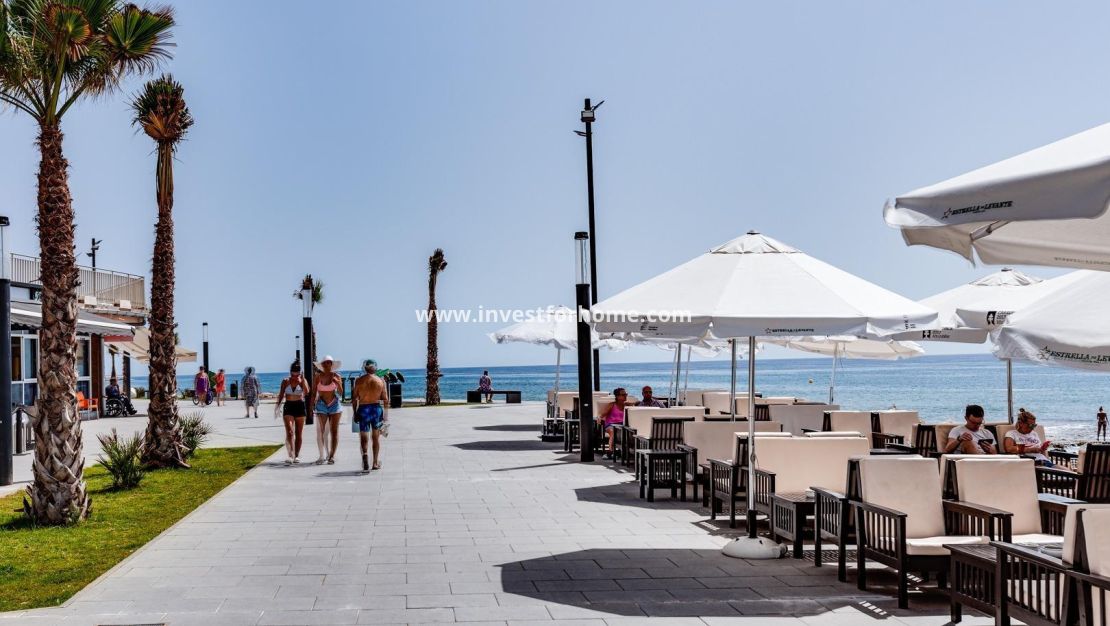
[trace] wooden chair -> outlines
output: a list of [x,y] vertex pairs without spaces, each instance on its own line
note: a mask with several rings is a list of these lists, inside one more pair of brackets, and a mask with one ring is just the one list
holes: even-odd
[[671,453],[677,451],[684,451],[684,429],[687,422],[692,422],[692,418],[651,418],[650,436],[636,435],[636,478],[641,487],[641,497],[643,497],[645,488],[648,483],[664,488],[669,486],[673,491],[680,486],[685,494],[686,474],[669,458],[670,454],[652,454],[657,453]]
[[1078,455],[1078,470],[1074,472],[1051,468],[1041,468],[1038,474],[1039,483],[1038,488],[1043,493],[1051,493],[1091,503],[1110,503],[1110,444],[1092,444],[1087,445]]
[[86,397],[82,391],[77,391],[77,397],[78,411],[81,412],[90,413],[94,418],[99,416],[99,399],[95,397],[89,398]]
[[[729,510],[729,523],[731,528],[736,528],[736,516],[742,502],[746,508],[748,451],[748,432],[736,432],[734,439],[734,452],[731,459],[709,458],[708,493],[708,502],[710,509],[710,519],[715,521],[717,513],[722,513],[726,503]],[[788,432],[767,430],[763,432],[759,429],[774,426],[776,422],[754,422],[756,438],[788,438],[792,435]],[[739,428],[745,428],[747,423],[731,422]]]
[[1107,624],[1107,593],[1110,589],[1110,558],[1106,555],[1110,540],[1110,505],[1081,503],[1067,505],[1061,554],[1057,556],[1037,548],[1000,541],[991,542],[997,551],[995,570],[995,586],[1001,622],[1014,617],[1031,626],[1071,626],[1077,624],[1100,626]]
[[895,570],[898,578],[898,604],[900,608],[908,609],[908,572],[936,572],[939,586],[945,587],[949,565],[949,553],[944,544],[984,544],[994,534],[1006,514],[985,509],[970,504],[943,500],[939,471],[936,460],[909,456],[895,457],[867,457],[859,460],[861,501],[851,503],[855,511],[857,539],[857,585],[861,591],[867,588],[866,560],[877,561]]
[[954,462],[948,472],[956,488],[959,501],[1008,512],[1012,515],[1005,519],[998,535],[990,539],[1022,544],[1043,545],[1062,543],[1067,504],[1079,502],[1039,494],[1037,490],[1036,469],[1033,459],[989,458],[962,458]]
[[823,420],[822,431],[840,432],[857,432],[864,436],[870,437],[872,448],[885,448],[889,444],[905,444],[904,438],[900,436],[881,432],[877,429],[879,425],[874,413],[869,411],[825,411]]
[[[684,440],[680,448],[687,451],[689,455],[688,467],[694,486],[694,498],[697,499],[697,485],[703,485],[703,505],[708,506],[710,465],[709,459],[729,459],[733,454],[738,432],[748,427],[746,422],[693,421],[686,424],[684,428]],[[781,432],[781,426],[775,422],[755,422],[757,427],[775,432]]]
[[805,430],[821,430],[825,411],[838,410],[840,405],[835,405],[816,403],[786,404],[775,405],[768,405],[770,420],[782,423],[784,432],[801,433]]
[[634,460],[637,434],[650,433],[652,419],[657,417],[662,418],[681,418],[688,421],[695,421],[704,419],[704,407],[694,406],[668,408],[640,407],[628,407],[625,411],[625,423],[617,429],[616,442],[619,452],[619,459],[624,466],[631,466]]

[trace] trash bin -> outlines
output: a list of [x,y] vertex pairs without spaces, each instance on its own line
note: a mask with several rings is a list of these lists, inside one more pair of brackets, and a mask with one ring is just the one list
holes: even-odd
[[403,403],[402,392],[402,383],[398,382],[389,383],[389,388],[390,408],[401,408]]
[[235,382],[231,382],[230,387],[230,399],[238,399],[238,384]]

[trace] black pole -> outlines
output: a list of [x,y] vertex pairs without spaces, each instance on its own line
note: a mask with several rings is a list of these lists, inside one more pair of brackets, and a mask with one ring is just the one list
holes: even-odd
[[314,356],[312,352],[311,337],[312,339],[312,321],[311,317],[303,317],[303,329],[302,333],[303,341],[303,351],[305,358],[302,364],[302,373],[305,377],[307,382],[308,388],[312,388],[314,373],[313,368]]
[[209,352],[208,329],[208,322],[203,322],[203,338],[202,361],[203,366],[206,373],[210,371],[209,362]]
[[593,421],[593,377],[591,373],[591,327],[581,312],[590,310],[590,294],[589,285],[578,283],[576,287],[576,301],[578,314],[577,329],[577,341],[579,396],[578,408],[579,416],[580,459],[584,462],[594,462]]
[[[596,304],[598,300],[597,289],[595,215],[592,145],[592,130],[593,108],[591,104],[591,99],[587,98],[584,101],[584,111],[591,111],[590,116],[582,118],[585,124],[588,205],[588,218],[590,266],[590,304]],[[599,351],[595,349],[592,353],[593,375],[593,387],[594,391],[600,391],[600,374]]]
[[11,340],[10,289],[10,278],[0,278],[0,485],[11,485],[14,479],[13,456],[14,452],[11,384],[12,378]]

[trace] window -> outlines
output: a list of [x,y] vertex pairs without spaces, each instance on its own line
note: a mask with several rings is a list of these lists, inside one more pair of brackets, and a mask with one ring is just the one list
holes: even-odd
[[25,337],[23,347],[23,378],[26,380],[37,380],[38,343],[37,337]]
[[[11,365],[12,381],[19,381],[23,379],[22,372],[23,372],[22,357],[22,340],[17,336],[11,337],[11,349],[12,361]],[[13,390],[13,398],[15,394]]]
[[89,355],[90,341],[83,339],[79,339],[77,347],[76,372],[78,377],[89,377],[89,365],[90,361],[88,357]]

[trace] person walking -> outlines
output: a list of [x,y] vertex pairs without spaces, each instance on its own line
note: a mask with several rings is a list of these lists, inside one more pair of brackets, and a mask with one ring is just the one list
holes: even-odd
[[251,409],[254,408],[254,419],[258,418],[259,397],[261,392],[261,384],[259,379],[253,366],[248,366],[245,370],[243,379],[241,381],[240,386],[243,391],[246,413],[245,418],[251,418]]
[[282,408],[282,413],[286,434],[286,448],[288,457],[284,464],[288,465],[300,463],[299,455],[302,446],[303,430],[307,414],[306,398],[308,393],[307,382],[302,375],[299,362],[294,362],[290,367],[289,377],[283,378],[277,399],[279,406],[284,401]]
[[219,368],[215,376],[215,388],[214,392],[216,404],[218,406],[222,406],[222,402],[226,401],[226,377],[224,368]]
[[342,410],[340,400],[343,394],[343,381],[337,370],[340,365],[330,354],[317,364],[320,370],[312,394],[315,400],[314,409],[317,420],[317,439],[320,457],[315,464],[334,464],[338,440],[338,428]]
[[362,463],[362,473],[367,474],[371,470],[367,452],[368,439],[372,439],[373,464],[372,469],[377,470],[381,468],[380,455],[380,437],[383,433],[383,429],[388,419],[389,401],[385,381],[377,375],[377,362],[372,359],[363,360],[363,374],[355,381],[352,393],[352,401],[354,409],[354,417],[351,428],[359,433]]
[[201,365],[194,379],[194,395],[200,405],[205,407],[209,402],[208,398],[209,390],[209,381],[208,374]]
[[492,403],[492,390],[493,392],[492,380],[489,374],[488,370],[484,370],[482,375],[479,380],[479,390],[485,397],[484,402]]
[[1097,422],[1096,440],[1106,441],[1107,431],[1107,414],[1102,406],[1100,406],[1097,415],[1096,414]]

